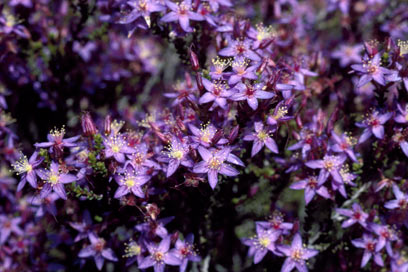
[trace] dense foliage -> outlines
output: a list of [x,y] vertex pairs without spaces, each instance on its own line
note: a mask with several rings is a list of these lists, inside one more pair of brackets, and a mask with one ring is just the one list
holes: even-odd
[[169,0],[7,0],[0,5],[0,271],[230,271],[408,271],[408,40],[408,3],[397,0],[276,0],[272,1],[196,0],[173,1]]

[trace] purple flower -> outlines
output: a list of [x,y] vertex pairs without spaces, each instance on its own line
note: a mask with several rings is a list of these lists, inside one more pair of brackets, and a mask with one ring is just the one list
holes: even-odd
[[166,8],[157,1],[153,0],[130,0],[126,2],[131,8],[132,6],[132,11],[125,16],[121,18],[122,19],[118,22],[122,24],[127,24],[131,23],[140,17],[143,17],[143,19],[148,26],[150,26],[150,14],[154,12],[161,12],[166,10]]
[[102,238],[98,238],[95,234],[91,233],[88,236],[88,237],[91,243],[91,245],[89,245],[82,249],[81,250],[77,255],[81,258],[87,258],[93,256],[94,258],[95,263],[99,271],[100,270],[101,270],[104,264],[105,259],[116,262],[118,260],[115,254],[112,250],[112,249],[106,247],[106,241]]
[[383,125],[391,118],[392,114],[392,113],[379,114],[379,111],[375,111],[370,114],[360,123],[356,123],[356,126],[363,128],[365,128],[362,134],[359,139],[358,143],[362,143],[365,142],[373,133],[378,139],[382,139],[384,136],[384,127]]
[[391,256],[393,255],[392,250],[391,242],[394,241],[398,240],[398,238],[394,230],[392,230],[389,226],[372,223],[369,224],[369,229],[373,231],[374,233],[378,235],[378,241],[375,249],[376,251],[380,251],[385,245],[388,254]]
[[267,221],[257,221],[256,224],[257,228],[260,227],[266,230],[271,230],[279,233],[284,235],[288,234],[290,229],[294,228],[292,223],[284,222],[284,219],[281,213],[275,211],[271,218]]
[[265,144],[268,148],[268,149],[275,153],[279,153],[276,143],[271,136],[270,137],[271,131],[268,129],[264,129],[264,126],[262,122],[255,122],[254,126],[255,128],[255,133],[252,133],[243,137],[244,141],[253,141],[253,144],[251,153],[251,157],[255,156],[263,147]]
[[172,104],[172,106],[175,106],[181,104],[185,101],[190,102],[196,102],[196,91],[197,89],[192,86],[187,86],[189,85],[184,82],[182,83],[178,83],[172,87],[175,92],[168,93],[164,93],[164,96],[170,98],[175,98],[175,99]]
[[167,237],[168,233],[167,229],[164,226],[175,218],[171,216],[172,217],[168,217],[156,220],[151,220],[148,222],[136,225],[135,229],[141,232],[150,236],[156,236],[156,235],[162,238]]
[[391,266],[391,272],[408,272],[408,261],[398,253],[393,256],[392,255]]
[[265,87],[261,84],[257,84],[253,85],[240,83],[235,86],[235,89],[239,91],[238,92],[232,95],[231,98],[232,100],[237,101],[247,100],[248,105],[254,110],[258,109],[258,100],[256,99],[269,99],[273,97],[274,95],[273,93],[264,91]]
[[149,242],[145,242],[146,247],[148,250],[150,255],[144,258],[139,265],[139,269],[145,269],[153,266],[155,272],[163,272],[166,264],[176,266],[180,265],[181,261],[173,253],[169,252],[170,245],[171,239],[169,235],[163,238],[161,242],[157,245]]
[[233,72],[232,72],[228,82],[230,85],[234,85],[239,82],[243,79],[255,80],[258,78],[254,71],[255,71],[257,67],[255,65],[248,67],[249,61],[244,58],[240,57],[237,57],[232,63],[232,68]]
[[198,103],[203,104],[208,103],[214,101],[212,108],[216,105],[217,105],[222,108],[225,109],[227,105],[227,98],[228,98],[234,93],[229,89],[227,89],[227,85],[220,82],[216,82],[212,83],[208,79],[204,78],[202,78],[203,84],[205,88],[208,92],[201,96]]
[[403,131],[402,130],[398,128],[394,128],[394,135],[392,136],[392,140],[399,145],[402,150],[407,157],[408,157],[408,143],[405,136]]
[[136,260],[138,265],[144,260],[143,254],[145,250],[141,242],[136,242],[132,240],[131,239],[129,243],[125,243],[126,248],[125,249],[125,254],[123,257],[129,258],[126,263],[127,266],[133,264]]
[[37,176],[35,168],[40,165],[43,160],[42,158],[38,158],[38,152],[34,152],[28,161],[26,156],[22,156],[19,160],[12,164],[12,166],[17,174],[17,175],[21,175],[21,179],[17,187],[17,191],[20,191],[25,185],[27,180],[33,188],[37,188]]
[[209,4],[214,12],[217,12],[219,8],[220,4],[222,6],[230,7],[232,6],[232,2],[231,4],[230,0],[206,0]]
[[379,84],[381,85],[385,85],[386,81],[385,80],[385,75],[391,73],[388,69],[381,67],[381,58],[380,53],[378,53],[370,60],[364,60],[363,64],[355,64],[351,66],[353,69],[361,73],[362,75],[357,85],[357,87],[359,87],[363,86],[369,82],[373,80]]
[[217,26],[216,21],[215,23],[216,19],[215,16],[211,14],[212,12],[211,8],[208,4],[204,3],[205,4],[200,4],[197,9],[197,13],[203,17],[207,23],[215,27]]
[[296,267],[299,271],[304,272],[308,271],[306,265],[305,261],[313,257],[318,254],[317,250],[305,248],[303,247],[301,237],[299,233],[296,233],[293,239],[291,246],[283,245],[277,247],[280,252],[287,256],[287,257],[281,269],[281,272],[289,272]]
[[315,135],[314,132],[307,127],[303,127],[299,134],[297,134],[298,142],[288,147],[287,149],[291,151],[301,149],[302,157],[302,158],[306,158],[309,151],[311,150],[313,143],[315,143],[318,141],[315,139]]
[[171,11],[167,14],[162,17],[160,21],[167,22],[171,22],[178,21],[182,29],[186,32],[191,32],[193,31],[189,24],[189,20],[201,21],[205,19],[204,18],[203,16],[195,12],[191,11],[191,0],[184,0],[184,1],[178,4],[176,4],[170,1],[166,1],[166,5],[170,8]]
[[19,236],[23,236],[23,230],[18,226],[21,222],[23,220],[19,217],[14,218],[10,218],[4,215],[0,215],[0,245],[3,245],[8,239],[11,233],[13,233]]
[[333,132],[332,134],[332,138],[334,142],[334,143],[331,147],[331,148],[334,152],[343,153],[347,154],[351,160],[352,159],[354,162],[358,162],[355,154],[353,150],[353,147],[356,143],[355,139],[351,136],[345,133],[344,133],[340,136]]
[[44,180],[44,184],[42,189],[40,193],[42,199],[47,196],[53,191],[58,194],[59,197],[65,200],[67,199],[65,190],[63,184],[71,183],[77,180],[76,176],[69,174],[60,173],[59,166],[56,162],[51,162],[50,170],[38,170],[37,173],[40,178]]
[[284,101],[282,101],[278,103],[273,112],[268,115],[267,122],[268,124],[273,126],[277,126],[279,122],[286,122],[293,119],[295,117],[291,116],[288,116],[288,106],[284,104]]
[[244,57],[254,61],[260,61],[261,59],[259,55],[252,50],[250,49],[251,41],[246,39],[247,40],[234,40],[230,41],[228,46],[227,47],[222,49],[218,52],[220,56],[229,57]]
[[330,198],[330,195],[326,187],[322,186],[318,186],[318,184],[317,177],[313,176],[311,176],[306,179],[304,179],[292,184],[290,187],[291,189],[298,190],[304,189],[305,190],[304,194],[305,200],[306,205],[312,200],[316,193],[325,198]]
[[366,221],[368,218],[368,214],[364,212],[359,204],[355,203],[353,203],[352,208],[352,210],[346,209],[342,209],[340,208],[336,209],[337,213],[350,218],[343,222],[342,227],[345,228],[349,227],[354,224],[357,223],[364,227],[367,227],[367,223]]
[[224,138],[219,139],[216,143],[213,143],[213,140],[216,135],[217,131],[218,131],[216,127],[210,123],[206,123],[208,124],[202,124],[200,129],[199,129],[195,126],[191,124],[188,126],[193,135],[191,138],[194,142],[199,144],[205,147],[209,147],[213,144],[225,144],[229,141],[228,140]]
[[402,107],[398,102],[397,106],[399,113],[395,116],[394,120],[399,123],[401,124],[405,124],[408,123],[408,104],[405,105],[405,107]]
[[22,5],[28,8],[31,8],[32,7],[32,3],[31,0],[11,0],[9,4],[11,6],[15,6]]
[[119,187],[116,191],[114,197],[116,198],[120,198],[130,193],[130,192],[137,196],[141,198],[144,198],[145,196],[142,189],[142,186],[149,181],[151,177],[147,175],[140,175],[130,167],[127,167],[124,174],[117,177],[117,181],[119,185]]
[[118,162],[123,163],[125,162],[125,154],[130,154],[135,152],[135,150],[129,146],[128,142],[125,139],[122,135],[118,134],[119,135],[112,135],[104,139],[105,153],[105,158],[109,158],[113,156]]
[[384,265],[381,255],[376,249],[376,245],[378,241],[375,239],[370,235],[365,233],[364,235],[363,233],[363,238],[361,239],[352,240],[352,244],[356,247],[365,249],[361,263],[361,267],[364,267],[368,262],[371,258],[373,256],[374,256],[374,260],[377,265],[382,266]]
[[151,168],[159,169],[159,165],[154,161],[150,159],[153,155],[154,154],[148,153],[148,146],[144,143],[140,143],[140,144],[133,147],[135,151],[134,152],[134,153],[129,156],[130,161],[125,162],[125,166],[126,168],[129,164],[138,172],[143,172],[143,170]]
[[209,74],[213,80],[221,80],[225,78],[223,78],[224,70],[226,69],[230,66],[231,62],[231,60],[229,59],[221,59],[221,58],[217,56],[215,59],[212,59],[212,64],[214,64],[210,67],[210,71]]
[[235,176],[240,173],[235,169],[229,165],[224,162],[227,161],[231,151],[231,148],[227,147],[217,150],[210,151],[204,147],[200,146],[198,150],[203,160],[195,165],[193,169],[194,173],[208,173],[208,180],[210,185],[213,190],[218,182],[218,174],[229,176]]
[[306,166],[313,169],[317,169],[317,168],[321,169],[320,172],[318,180],[319,185],[323,184],[327,179],[329,175],[331,175],[334,181],[338,183],[343,183],[343,180],[339,171],[346,159],[346,156],[342,155],[338,156],[332,155],[325,155],[323,159],[321,160],[316,160],[310,161],[305,163]]
[[280,234],[279,232],[271,230],[266,230],[258,225],[257,224],[256,229],[257,234],[255,237],[248,239],[243,239],[243,244],[249,246],[248,256],[254,256],[254,265],[260,262],[268,252],[268,251],[272,251],[275,255],[280,255],[276,250],[275,241],[279,238]]
[[339,49],[336,50],[330,55],[334,58],[339,59],[341,67],[345,67],[351,64],[355,63],[359,63],[361,60],[360,53],[362,49],[363,49],[361,45],[357,45],[353,46],[349,45],[341,45]]
[[398,186],[394,184],[392,188],[393,190],[394,195],[396,199],[389,201],[385,203],[384,207],[388,209],[395,209],[400,208],[398,209],[404,210],[408,209],[408,194],[404,194],[399,188]]
[[194,249],[193,241],[194,243],[194,235],[192,234],[188,234],[190,235],[187,235],[184,241],[183,241],[179,239],[177,240],[175,245],[175,249],[171,250],[171,254],[175,255],[177,258],[181,260],[180,268],[180,272],[184,272],[185,271],[187,267],[188,261],[197,262],[201,261],[200,255],[199,257]]
[[9,11],[5,9],[3,9],[2,13],[0,16],[0,33],[3,34],[10,34],[14,33],[22,38],[29,38],[30,36],[29,32],[27,30],[24,26],[20,25],[18,20]]
[[55,150],[62,151],[64,147],[74,147],[78,145],[74,143],[74,142],[78,140],[80,136],[75,136],[70,138],[64,139],[63,140],[65,133],[65,129],[64,127],[59,130],[57,129],[51,130],[49,134],[47,136],[48,142],[38,143],[37,142],[34,146],[38,148],[50,147],[54,148],[49,150],[57,151]]
[[166,177],[170,177],[178,168],[180,164],[188,168],[193,167],[194,163],[189,157],[188,155],[189,149],[189,145],[187,144],[188,138],[186,137],[181,140],[177,137],[173,136],[169,146],[167,147],[167,151],[165,152],[169,158],[168,166],[166,174]]

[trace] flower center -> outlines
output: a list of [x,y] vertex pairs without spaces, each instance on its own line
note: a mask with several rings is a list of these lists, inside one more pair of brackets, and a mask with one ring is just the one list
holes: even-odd
[[292,251],[292,255],[291,256],[294,261],[299,261],[303,259],[303,250],[301,248],[297,248],[299,249],[296,249]]
[[49,176],[48,183],[52,183],[50,184],[55,185],[58,183],[59,177],[59,176],[55,174],[52,174]]
[[118,153],[120,151],[120,147],[116,144],[114,144],[114,146],[113,144],[111,148],[114,153]]
[[155,262],[160,262],[162,261],[164,257],[163,253],[159,252],[155,252],[153,257],[155,257],[153,258],[157,261]]
[[373,252],[375,249],[375,244],[372,242],[368,242],[366,245],[367,250]]
[[101,252],[103,250],[105,243],[106,242],[102,239],[99,239],[97,243],[94,246],[94,250],[97,252]]
[[212,158],[209,163],[208,165],[210,169],[213,169],[218,170],[220,167],[222,163],[219,159],[215,158]]
[[269,238],[265,237],[261,237],[263,238],[259,238],[259,244],[263,247],[268,247],[270,243],[271,242]]
[[324,167],[329,171],[331,171],[334,166],[334,163],[331,161],[325,161],[324,163]]
[[125,185],[129,188],[134,186],[135,184],[135,180],[130,178],[131,179],[127,179],[125,182]]
[[268,134],[264,131],[263,130],[261,131],[257,134],[257,137],[260,139],[258,140],[265,141],[268,136]]
[[172,157],[179,160],[182,159],[183,155],[183,152],[180,150],[175,150],[171,152],[171,157]]

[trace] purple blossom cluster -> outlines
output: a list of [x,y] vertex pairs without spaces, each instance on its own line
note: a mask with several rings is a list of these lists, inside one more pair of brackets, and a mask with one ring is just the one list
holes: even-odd
[[[403,41],[408,35],[408,4],[398,0],[354,1],[320,0],[316,1],[144,0],[83,1],[13,0],[0,6],[0,271],[102,271],[262,271],[271,269],[283,271],[408,271],[407,249],[408,205],[408,42]],[[255,235],[251,237],[251,227],[255,224]]]

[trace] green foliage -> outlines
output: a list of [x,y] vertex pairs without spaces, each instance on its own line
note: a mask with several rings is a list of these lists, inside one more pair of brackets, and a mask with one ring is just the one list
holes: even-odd
[[87,198],[88,200],[92,200],[97,199],[95,200],[100,200],[104,197],[101,195],[96,194],[90,190],[86,188],[82,188],[81,186],[76,185],[75,181],[74,183],[71,183],[69,187],[70,191],[69,193],[73,195],[78,198],[83,196]]

